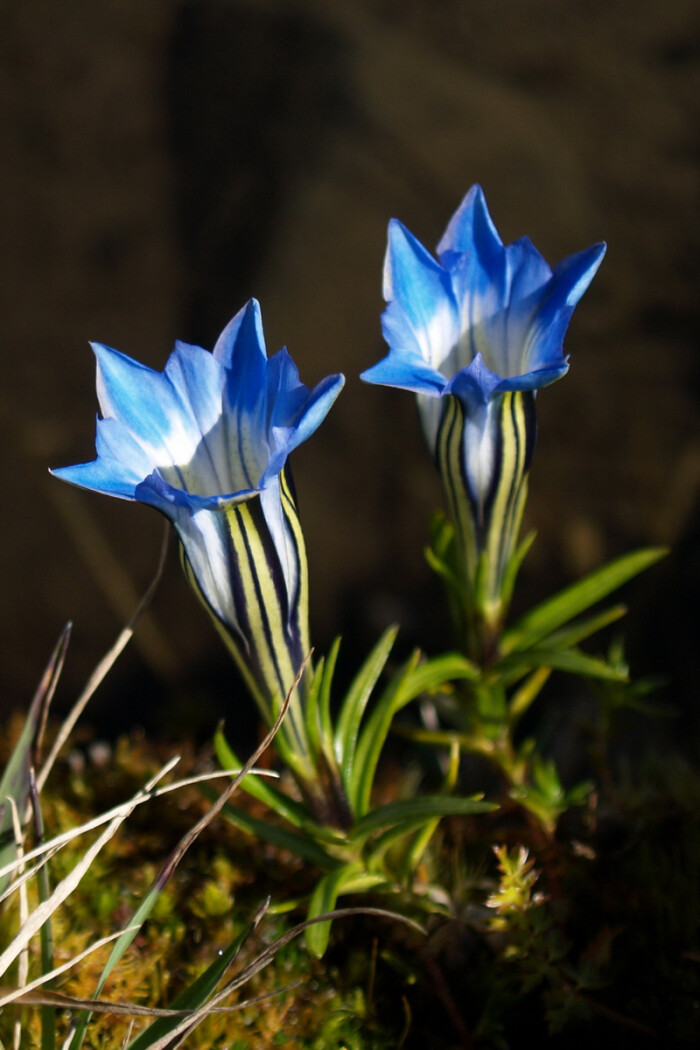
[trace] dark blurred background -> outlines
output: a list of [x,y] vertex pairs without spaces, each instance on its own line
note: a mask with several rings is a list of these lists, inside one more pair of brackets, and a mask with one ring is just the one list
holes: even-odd
[[[640,667],[674,675],[674,700],[691,711],[698,685],[695,612],[700,571],[696,516],[700,460],[698,429],[698,164],[700,16],[687,0],[331,0],[23,0],[0,9],[0,237],[3,376],[0,392],[2,496],[0,710],[25,706],[59,630],[69,617],[76,625],[58,702],[66,706],[132,611],[157,562],[162,523],[154,511],[70,489],[48,477],[47,468],[94,458],[94,365],[87,341],[95,338],[161,369],[176,337],[209,347],[226,322],[251,294],[260,298],[270,353],[286,342],[308,385],[337,369],[347,373],[347,387],[318,434],[293,457],[311,564],[313,637],[321,651],[343,630],[348,664],[393,619],[402,623],[402,644],[444,645],[443,599],[422,558],[428,513],[442,499],[408,394],[361,385],[356,375],[384,353],[380,332],[381,270],[387,219],[397,215],[431,248],[470,184],[481,182],[497,227],[507,242],[527,232],[551,263],[602,238],[610,244],[605,263],[575,314],[567,340],[572,372],[539,397],[540,433],[527,518],[540,534],[523,576],[522,600],[537,597],[635,544],[670,543],[676,553],[632,590],[631,648]],[[139,721],[173,735],[188,731],[196,708],[200,732],[233,709],[238,697],[220,644],[188,591],[172,551],[164,581],[130,648],[92,703],[92,718],[110,732]]]

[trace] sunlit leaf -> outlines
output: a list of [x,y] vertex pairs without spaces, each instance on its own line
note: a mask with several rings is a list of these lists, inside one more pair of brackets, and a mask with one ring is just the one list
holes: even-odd
[[375,685],[385,665],[399,629],[393,626],[385,631],[363,664],[350,686],[341,709],[334,738],[334,749],[336,758],[340,766],[342,779],[347,788],[351,781],[360,725],[365,709]]
[[[365,892],[374,887],[384,884],[386,880],[382,875],[367,873],[360,862],[346,864],[323,876],[316,885],[312,895],[307,914],[307,919],[312,920],[333,911],[338,897],[343,893],[354,892]],[[330,935],[331,921],[314,923],[306,930],[305,937],[308,950],[319,959],[326,951]]]
[[623,556],[590,574],[552,598],[548,599],[523,616],[515,625],[502,636],[500,648],[504,654],[530,647],[609,594],[665,556],[668,551],[664,548],[646,548]]
[[[231,944],[219,954],[215,961],[187,988],[170,1003],[169,1009],[176,1011],[195,1011],[206,1003],[238,954],[244,942],[262,918],[265,911],[264,906]],[[174,1030],[180,1022],[180,1017],[173,1018],[159,1018],[127,1045],[127,1050],[146,1050],[153,1045],[156,1039],[161,1038]]]

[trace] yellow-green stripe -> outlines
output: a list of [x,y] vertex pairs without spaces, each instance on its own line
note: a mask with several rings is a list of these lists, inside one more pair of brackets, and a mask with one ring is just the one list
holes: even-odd
[[[285,566],[269,530],[259,497],[217,511],[224,526],[233,622],[224,622],[208,601],[183,549],[182,558],[187,578],[214,620],[267,721],[272,721],[282,701],[292,687],[298,671],[309,650],[308,625],[308,573],[303,535],[288,478],[283,473],[280,477],[281,503],[284,521],[290,541],[291,565]],[[308,751],[298,693],[305,694],[308,682],[304,681],[291,703],[283,731],[294,740],[295,751],[303,756]]]

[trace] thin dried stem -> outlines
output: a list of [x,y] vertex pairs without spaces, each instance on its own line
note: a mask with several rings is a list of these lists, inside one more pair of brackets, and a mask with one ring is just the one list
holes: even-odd
[[165,526],[157,568],[153,578],[126,627],[122,630],[113,646],[97,665],[78,699],[62,725],[47,759],[37,777],[37,788],[40,793],[58,755],[89,701],[132,637],[137,622],[151,601],[159,583],[164,569],[169,537],[169,526]]

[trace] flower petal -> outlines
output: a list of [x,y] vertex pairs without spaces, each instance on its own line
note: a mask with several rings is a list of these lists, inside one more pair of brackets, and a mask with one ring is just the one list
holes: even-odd
[[396,387],[432,397],[440,397],[446,386],[446,380],[440,372],[428,366],[418,352],[401,351],[392,349],[386,357],[375,365],[361,373],[361,379],[371,383]]
[[387,250],[384,271],[384,294],[389,304],[382,320],[385,336],[392,347],[421,355],[428,366],[441,371],[443,363],[459,334],[459,315],[449,275],[432,257],[410,232],[397,219],[389,223]]
[[131,500],[136,499],[135,491],[145,474],[153,468],[147,455],[128,429],[118,419],[97,419],[96,442],[97,459],[93,462],[60,468],[55,468],[50,471],[54,476],[80,487]]
[[530,327],[525,354],[529,368],[534,369],[545,367],[556,358],[557,354],[562,354],[562,344],[573,310],[592,280],[606,251],[606,245],[601,243],[564,259],[554,270]]
[[328,376],[311,391],[299,380],[297,367],[284,347],[270,359],[268,371],[268,419],[266,424],[269,437],[270,456],[267,467],[259,483],[263,488],[271,478],[280,473],[289,454],[313,434],[324,419],[344,385],[344,376],[340,374]]
[[363,380],[415,391],[425,435],[443,479],[458,540],[468,597],[464,620],[472,634],[467,647],[480,658],[479,622],[497,630],[504,614],[504,575],[516,542],[527,489],[527,478],[536,438],[535,392],[564,375],[569,365],[561,344],[572,312],[603,258],[604,246],[600,244],[565,260],[553,271],[527,236],[505,246],[490,216],[481,187],[473,185],[451,219],[437,247],[438,263],[396,219],[391,221],[384,273],[384,293],[388,303],[381,324],[389,350],[386,358],[362,373]]
[[491,218],[482,188],[476,183],[467,193],[452,217],[437,247],[437,254],[443,264],[449,267],[456,255],[476,251],[485,264],[496,258],[503,247],[503,243]]
[[474,360],[465,368],[461,369],[448,385],[447,390],[457,396],[467,405],[475,407],[487,404],[498,390],[502,382],[501,377],[489,369],[482,358],[481,354],[477,354]]

